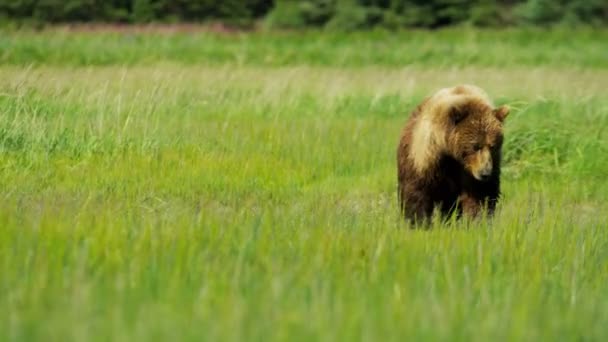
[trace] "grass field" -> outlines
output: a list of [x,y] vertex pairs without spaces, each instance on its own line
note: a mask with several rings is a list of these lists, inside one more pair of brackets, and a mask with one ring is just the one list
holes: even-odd
[[[607,31],[473,31],[462,29],[436,32],[332,34],[312,33],[217,34],[206,32],[159,33],[46,31],[42,33],[5,31],[0,34],[0,341],[171,340],[305,341],[502,340],[608,340],[608,86]],[[499,103],[514,107],[505,129],[503,199],[496,217],[490,221],[436,223],[432,230],[410,230],[399,216],[396,201],[395,149],[399,133],[411,108],[432,90],[460,83],[474,83],[486,89]]]

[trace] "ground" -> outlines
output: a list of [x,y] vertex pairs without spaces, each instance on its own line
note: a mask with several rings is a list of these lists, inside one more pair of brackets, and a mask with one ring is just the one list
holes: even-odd
[[[606,172],[608,168],[608,62],[604,59],[606,31],[530,32],[524,31],[482,32],[463,30],[450,31],[324,35],[320,33],[176,34],[77,32],[4,32],[0,39],[0,340],[243,340],[364,340],[443,339],[504,340],[607,339],[608,295],[608,214]],[[402,127],[412,107],[433,90],[460,83],[474,83],[488,91],[498,104],[508,103],[513,109],[506,124],[502,184],[504,197],[493,221],[453,222],[425,231],[406,230],[396,202],[395,148]]]

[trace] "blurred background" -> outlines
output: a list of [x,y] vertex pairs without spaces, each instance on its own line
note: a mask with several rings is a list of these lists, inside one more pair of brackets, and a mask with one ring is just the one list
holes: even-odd
[[221,21],[235,26],[250,27],[258,23],[271,27],[286,28],[320,27],[341,30],[350,30],[380,27],[392,29],[401,28],[435,28],[463,23],[483,27],[495,27],[525,25],[579,25],[604,26],[608,24],[608,1],[600,0],[433,0],[227,0],[76,0],[0,0],[0,20],[21,23],[31,23],[38,24],[68,22],[106,22],[110,23],[189,22]]

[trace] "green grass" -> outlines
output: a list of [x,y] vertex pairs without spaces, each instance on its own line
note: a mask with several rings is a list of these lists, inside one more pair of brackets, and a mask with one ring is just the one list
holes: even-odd
[[[559,41],[560,33],[533,32],[530,46],[522,32],[412,32],[412,36],[438,52],[447,40],[465,41],[490,55],[459,50],[453,63],[445,57],[400,60],[396,57],[414,44],[380,32],[350,36],[308,34],[187,35],[139,36],[124,50],[112,34],[4,32],[0,41],[0,171],[0,340],[30,341],[43,340],[379,340],[606,340],[608,336],[608,214],[606,172],[608,168],[608,71],[598,49],[607,32],[577,32],[567,41]],[[482,86],[499,102],[515,107],[505,128],[503,199],[494,219],[454,222],[425,231],[409,229],[399,216],[396,201],[395,149],[399,133],[410,109],[433,89],[467,81]],[[306,51],[322,51],[281,61],[282,45],[294,50],[300,41]],[[211,55],[245,44],[248,51],[240,61]],[[384,43],[393,46],[387,51],[364,48]],[[190,51],[179,52],[185,41],[191,41]],[[547,54],[550,46],[562,55]]]
[[70,65],[83,66],[124,64],[128,65],[153,64],[162,61],[172,61],[184,64],[197,64],[220,65],[228,63],[238,65],[262,66],[311,65],[316,66],[357,67],[375,65],[398,67],[409,64],[450,67],[471,65],[484,66],[546,66],[608,68],[605,47],[608,36],[607,30],[557,28],[550,32],[533,29],[513,29],[497,31],[480,31],[473,29],[448,29],[436,31],[428,31],[344,33],[310,32],[292,34],[272,32],[260,33],[216,34],[203,30],[181,32],[177,29],[154,29],[139,31],[124,30],[118,27],[111,32],[95,29],[83,32],[64,29],[55,29],[42,32],[4,32],[0,37],[0,63],[20,65],[39,64]]

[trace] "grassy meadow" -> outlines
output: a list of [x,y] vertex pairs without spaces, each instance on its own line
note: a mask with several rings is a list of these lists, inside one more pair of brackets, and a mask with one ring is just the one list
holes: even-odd
[[[0,31],[0,341],[201,341],[239,341],[570,340],[608,341],[608,78],[607,31],[477,31],[465,29],[425,32],[332,34],[320,33],[235,33],[52,29],[42,32]],[[461,83],[473,83],[485,88],[498,103],[513,107],[505,128],[503,198],[496,216],[491,220],[436,223],[431,230],[411,230],[400,217],[397,209],[395,150],[400,131],[412,107],[433,90]]]

